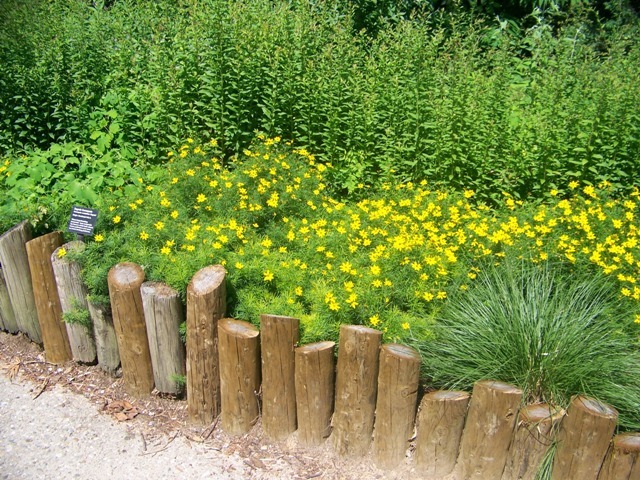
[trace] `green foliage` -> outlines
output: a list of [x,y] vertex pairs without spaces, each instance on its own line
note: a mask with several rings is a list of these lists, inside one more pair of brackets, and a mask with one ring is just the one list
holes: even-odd
[[415,340],[423,356],[424,371],[437,385],[449,388],[470,388],[475,381],[488,378],[514,383],[523,389],[527,401],[543,401],[566,406],[573,394],[585,393],[613,405],[620,411],[620,425],[637,429],[640,425],[640,354],[637,338],[628,314],[629,305],[617,295],[616,290],[609,278],[595,275],[593,271],[567,270],[552,264],[531,265],[526,263],[507,262],[499,266],[485,269],[472,289],[453,298],[441,313],[433,329],[435,338]]
[[72,301],[72,310],[63,313],[63,321],[70,324],[75,324],[83,326],[89,329],[92,329],[92,322],[89,310],[85,308],[74,298]]

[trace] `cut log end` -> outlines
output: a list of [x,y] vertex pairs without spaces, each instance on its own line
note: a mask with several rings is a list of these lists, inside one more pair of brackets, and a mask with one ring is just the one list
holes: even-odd
[[572,403],[575,407],[585,411],[593,415],[609,419],[617,419],[618,413],[616,409],[609,405],[599,402],[598,400],[580,395],[580,396],[575,397]]
[[506,394],[522,395],[522,390],[519,388],[511,384],[499,381],[489,380],[483,380],[476,383],[477,386]]
[[565,413],[561,410],[559,410],[545,403],[539,403],[525,406],[521,409],[519,414],[520,416],[519,420],[527,424],[535,424],[547,420],[552,420],[554,421],[561,417]]
[[141,286],[141,292],[144,297],[146,295],[164,298],[171,298],[177,296],[178,292],[174,289],[166,284],[161,282],[144,282]]
[[423,398],[429,401],[437,401],[441,402],[454,401],[458,400],[461,401],[467,400],[471,397],[470,393],[462,391],[438,390],[426,394]]
[[143,269],[138,264],[127,262],[120,263],[111,268],[108,274],[108,280],[110,284],[117,285],[123,288],[129,288],[144,282],[145,274]]
[[382,337],[382,332],[378,330],[360,325],[340,325],[340,331],[348,331],[352,332],[356,334],[364,334]]
[[640,453],[640,433],[636,432],[630,432],[626,433],[623,433],[615,436],[613,440],[613,448],[617,451],[621,452],[625,454],[629,454]]
[[225,279],[226,272],[223,266],[219,265],[211,265],[199,270],[192,278],[188,287],[189,291],[196,295],[206,295],[221,286]]
[[333,349],[335,346],[335,342],[331,341],[322,341],[310,344],[309,344],[296,348],[296,352],[303,355]]
[[416,362],[420,363],[421,359],[420,354],[414,349],[410,347],[398,344],[385,344],[380,348],[388,354],[399,359],[411,362]]
[[259,336],[259,330],[255,326],[248,322],[239,320],[231,319],[221,319],[218,324],[218,328],[225,331],[227,333],[236,337],[247,338],[253,338]]

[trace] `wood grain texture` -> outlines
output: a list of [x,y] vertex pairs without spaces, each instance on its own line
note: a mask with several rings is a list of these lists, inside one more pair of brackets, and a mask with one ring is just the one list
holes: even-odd
[[126,391],[132,396],[141,397],[150,394],[154,386],[151,360],[140,291],[145,275],[141,267],[133,263],[126,262],[118,264],[111,268],[108,274],[108,282],[113,318],[121,360],[123,377]]
[[309,344],[295,349],[295,380],[298,432],[298,438],[301,443],[308,445],[318,445],[331,434],[331,418],[333,413],[335,384],[335,360],[334,355],[335,343],[328,341]]
[[218,322],[219,336],[221,409],[222,427],[227,433],[234,435],[240,435],[248,432],[257,421],[260,413],[259,400],[260,381],[261,371],[259,330],[248,322],[230,319],[223,319]]
[[377,384],[379,368],[379,351],[382,335],[380,331],[362,326],[342,325],[340,329],[337,368],[335,411],[333,421],[333,432],[332,437],[335,450],[339,455],[365,455],[370,447],[372,437],[377,393]]
[[193,422],[204,425],[209,425],[220,413],[220,380],[218,346],[218,321],[224,317],[226,309],[226,273],[224,267],[220,265],[214,265],[203,268],[194,275],[187,288],[187,339],[186,343],[187,357],[186,371],[187,375],[187,398],[189,418]]
[[627,432],[615,436],[610,446],[599,474],[598,480],[636,480],[640,479],[640,432]]
[[618,413],[614,408],[589,397],[580,395],[573,397],[566,414],[561,424],[557,438],[558,445],[554,458],[551,480],[579,479],[584,480],[596,480],[608,449],[617,423]]
[[[87,290],[81,278],[81,267],[77,262],[69,260],[68,257],[58,255],[62,248],[69,252],[76,250],[82,250],[85,246],[83,242],[70,242],[55,250],[50,257],[54,273],[63,314],[79,309],[88,311],[87,296]],[[74,361],[85,363],[95,363],[97,356],[93,328],[82,324],[65,322],[66,328]]]
[[0,266],[0,328],[14,334],[19,332],[19,328],[10,298],[2,268]]
[[105,371],[113,375],[120,365],[120,357],[115,329],[110,307],[97,304],[88,300],[87,303],[94,329],[94,335],[99,366]]
[[163,283],[157,282],[144,282],[141,287],[143,306],[153,370],[155,386],[158,391],[165,393],[178,394],[180,389],[174,377],[179,376],[184,376],[186,372],[185,361],[185,349],[180,337],[179,328],[184,319],[184,313],[178,291]]
[[284,316],[266,315],[261,315],[260,328],[262,368],[262,426],[268,437],[275,439],[282,439],[297,429],[295,379],[295,351],[299,338],[299,319]]
[[386,344],[380,347],[378,385],[373,446],[375,461],[379,467],[390,469],[395,467],[403,460],[411,438],[413,434],[417,403],[421,358],[418,352],[412,348],[397,344]]
[[496,381],[484,380],[475,383],[473,390],[466,422],[461,441],[459,460],[461,467],[461,478],[465,480],[500,480],[507,460],[507,453],[516,421],[522,397],[522,390],[512,385]]
[[422,398],[418,415],[415,460],[421,471],[428,477],[440,478],[450,474],[454,469],[458,455],[460,443],[471,394],[461,391],[453,391],[441,390],[428,393]]
[[36,305],[45,352],[45,357],[48,362],[55,364],[61,364],[72,360],[72,353],[66,328],[62,318],[62,310],[50,255],[63,244],[62,232],[53,232],[28,241],[26,246]]
[[0,238],[0,263],[2,267],[8,292],[18,329],[27,334],[32,341],[41,344],[42,340],[32,283],[26,248],[26,243],[32,239],[32,233],[29,223],[24,221],[3,234]]

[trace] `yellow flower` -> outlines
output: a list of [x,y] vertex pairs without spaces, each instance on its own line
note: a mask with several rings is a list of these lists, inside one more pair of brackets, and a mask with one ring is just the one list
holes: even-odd
[[371,325],[375,327],[376,326],[380,323],[380,319],[378,315],[376,315],[378,314],[374,315],[369,318],[369,323],[370,321]]
[[403,324],[401,325],[404,330],[408,330],[410,327],[409,323],[407,322],[403,322],[405,323],[401,323]]
[[303,290],[301,286],[297,286],[294,291],[294,293],[298,296],[302,296],[303,294]]
[[573,190],[579,186],[579,183],[577,181],[573,181],[568,184],[569,188]]
[[161,248],[161,254],[165,255],[169,255],[171,252],[171,248],[166,246],[165,246]]
[[169,207],[171,204],[171,202],[166,198],[162,198],[161,203],[160,201],[161,206],[165,207]]
[[120,223],[121,219],[122,218],[118,215],[116,215],[112,220],[114,224],[116,224]]
[[142,231],[139,236],[141,240],[147,240],[149,238],[149,234],[144,231]]
[[475,193],[473,190],[469,189],[470,190],[465,190],[463,194],[466,199],[473,197]]
[[270,270],[266,270],[263,274],[264,276],[264,280],[265,282],[269,282],[273,280],[274,279],[274,275]]
[[176,219],[179,215],[178,211],[176,210],[175,210],[171,212],[170,216],[174,219]]
[[102,242],[104,240],[104,236],[101,234],[96,234],[94,238],[95,242]]
[[178,179],[177,177],[173,177],[171,181],[172,184],[174,184],[178,183]]
[[207,197],[203,194],[199,194],[197,197],[197,201],[198,203],[202,203],[206,201],[207,199]]
[[245,266],[240,262],[236,262],[235,264],[235,268],[240,270],[241,269]]
[[189,169],[184,173],[188,176],[193,176],[195,175],[195,171],[193,169]]
[[154,226],[157,230],[162,230],[164,227],[164,223],[161,221],[159,221],[155,223]]
[[58,251],[57,255],[59,259],[60,258],[64,257],[67,253],[66,249],[63,247],[61,247]]

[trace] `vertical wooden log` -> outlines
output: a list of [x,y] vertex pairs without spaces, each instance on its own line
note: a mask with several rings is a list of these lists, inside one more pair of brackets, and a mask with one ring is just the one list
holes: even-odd
[[3,270],[0,265],[0,328],[5,330],[13,334],[17,333],[19,330],[15,314],[10,300]]
[[555,439],[558,427],[564,413],[553,408],[547,404],[536,404],[526,406],[520,410],[515,433],[509,449],[508,458],[502,478],[504,480],[535,480],[537,473],[547,451]]
[[184,348],[180,336],[179,327],[184,318],[184,314],[178,292],[165,284],[157,282],[144,282],[141,287],[141,292],[154,376],[155,386],[158,391],[166,393],[177,394],[180,390],[175,377],[185,375],[185,357]]
[[28,222],[24,221],[3,234],[0,238],[0,263],[2,267],[9,296],[19,330],[27,334],[31,340],[37,343],[43,343],[39,324],[25,243],[32,239],[31,229]]
[[462,480],[500,480],[506,463],[507,454],[522,397],[522,391],[513,385],[501,382],[484,380],[477,382],[474,386],[466,422],[461,441],[460,453],[458,462],[461,464]]
[[301,443],[308,445],[318,445],[331,434],[331,417],[333,413],[335,371],[334,348],[336,343],[327,341],[310,344],[295,349],[295,383],[298,430],[298,438]]
[[45,352],[45,357],[48,362],[55,364],[62,364],[72,359],[72,354],[66,329],[62,319],[62,311],[50,255],[63,244],[62,232],[53,232],[27,242],[26,246],[36,305]]
[[621,434],[615,436],[606,456],[597,480],[636,480],[640,479],[640,433],[636,432],[629,432]]
[[615,409],[592,398],[579,395],[574,397],[561,424],[557,438],[558,446],[554,458],[551,480],[579,479],[584,480],[596,480],[611,441],[617,421],[618,413]]
[[85,311],[87,316],[87,323],[79,323],[65,322],[73,358],[76,362],[94,363],[97,357],[94,337],[86,298],[88,293],[81,277],[81,268],[77,262],[68,260],[61,252],[70,252],[76,250],[82,250],[85,246],[83,242],[75,241],[66,244],[56,249],[50,257],[54,273],[63,314],[69,314],[80,311]]
[[370,446],[373,429],[377,390],[377,383],[379,367],[379,351],[382,335],[380,331],[362,326],[342,325],[340,328],[337,370],[335,412],[333,420],[333,430],[334,448],[341,455],[364,455]]
[[97,356],[99,366],[105,371],[113,375],[120,364],[120,357],[115,329],[112,316],[109,307],[87,300],[88,308],[93,325]]
[[225,431],[233,435],[239,435],[248,432],[258,419],[260,411],[258,393],[260,386],[260,375],[261,371],[259,333],[258,329],[248,322],[237,320],[225,319],[218,322],[219,336],[221,411],[222,426]]
[[266,435],[274,439],[281,439],[296,430],[295,367],[295,348],[299,338],[299,319],[283,316],[261,315],[260,329],[262,366],[262,425]]
[[197,272],[191,280],[187,288],[187,337],[186,341],[187,357],[187,393],[188,411],[191,421],[202,424],[209,425],[220,413],[220,379],[218,353],[218,333],[217,322],[224,317],[226,309],[226,298],[225,269],[220,264],[206,267]]
[[153,373],[140,290],[145,276],[141,266],[128,262],[118,264],[111,268],[108,274],[108,284],[113,318],[121,360],[123,376],[126,391],[132,396],[144,396],[150,394],[153,388]]
[[462,391],[451,391],[441,390],[428,393],[422,399],[420,406],[418,417],[415,458],[421,472],[428,477],[440,478],[450,474],[455,466],[470,398],[470,394]]
[[419,353],[412,348],[397,344],[386,344],[381,347],[379,358],[379,371],[373,446],[376,463],[382,468],[394,468],[403,460],[414,430],[421,359]]

